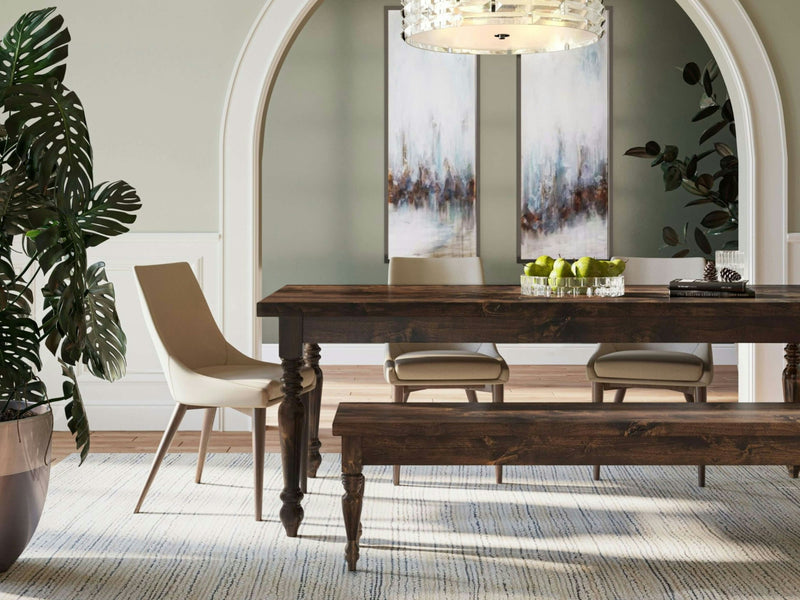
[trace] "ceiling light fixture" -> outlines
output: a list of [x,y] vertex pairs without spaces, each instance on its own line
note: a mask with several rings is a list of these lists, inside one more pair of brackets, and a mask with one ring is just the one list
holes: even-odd
[[433,51],[472,54],[521,54],[558,51],[586,46],[598,41],[604,32],[605,10],[602,0],[403,0],[403,39],[412,46]]

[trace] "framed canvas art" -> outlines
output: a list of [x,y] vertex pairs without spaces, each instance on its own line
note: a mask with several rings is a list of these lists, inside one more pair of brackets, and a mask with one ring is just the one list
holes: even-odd
[[386,47],[385,52],[385,261],[394,256],[461,257],[478,255],[478,210],[477,183],[478,161],[478,64],[476,56],[456,55],[427,51],[411,47],[402,40],[401,9],[388,7],[385,14]]
[[527,262],[543,254],[571,259],[585,256],[608,258],[610,251],[610,68],[610,16],[606,33],[598,42],[586,47],[567,51],[525,55],[518,58],[518,185],[519,193],[517,217],[518,262]]

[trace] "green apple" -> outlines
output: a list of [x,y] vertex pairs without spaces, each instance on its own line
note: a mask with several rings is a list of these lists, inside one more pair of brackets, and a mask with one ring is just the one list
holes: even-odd
[[598,277],[602,276],[602,266],[599,261],[591,257],[581,257],[572,264],[572,274],[576,277]]
[[547,255],[541,255],[535,260],[535,264],[539,265],[545,268],[547,272],[544,274],[545,276],[551,272],[555,263],[555,259]]
[[530,262],[525,265],[524,270],[524,275],[529,276],[546,277],[550,274],[550,269],[545,266],[538,264],[534,262]]

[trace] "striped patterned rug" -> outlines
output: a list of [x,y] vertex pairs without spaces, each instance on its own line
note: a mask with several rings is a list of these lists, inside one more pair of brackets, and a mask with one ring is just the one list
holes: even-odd
[[33,541],[17,564],[0,577],[0,598],[93,599],[293,599],[436,598],[440,600],[499,598],[585,599],[726,598],[800,598],[800,482],[788,479],[784,468],[709,468],[707,489],[696,488],[694,467],[606,468],[604,482],[592,483],[588,467],[508,467],[507,484],[495,486],[491,467],[404,468],[404,486],[392,487],[390,467],[368,467],[359,573],[345,571],[338,456],[325,455],[319,478],[311,481],[300,539],[286,539],[277,517],[282,479],[277,455],[269,455],[266,467],[265,522],[252,521],[251,461],[248,455],[224,454],[209,456],[204,485],[193,484],[194,456],[185,454],[169,455],[139,516],[131,512],[148,471],[151,455],[95,454],[79,470],[75,455],[54,467],[45,514]]

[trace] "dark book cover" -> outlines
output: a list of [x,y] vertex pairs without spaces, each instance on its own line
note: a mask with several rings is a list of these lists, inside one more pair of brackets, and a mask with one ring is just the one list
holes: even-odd
[[747,280],[742,280],[733,282],[717,281],[712,281],[685,279],[674,279],[669,284],[669,290],[687,290],[712,291],[743,292],[747,290]]
[[728,298],[752,298],[756,296],[755,290],[746,287],[743,291],[706,290],[688,289],[670,289],[670,297],[705,297]]

